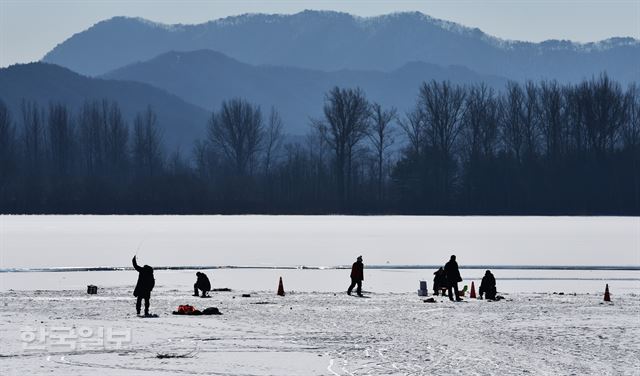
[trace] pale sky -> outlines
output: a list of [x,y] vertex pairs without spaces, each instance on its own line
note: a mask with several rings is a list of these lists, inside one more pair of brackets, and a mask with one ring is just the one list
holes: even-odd
[[422,1],[340,0],[261,0],[26,0],[0,0],[0,67],[38,60],[58,43],[102,20],[117,16],[136,16],[159,22],[193,24],[232,15],[247,13],[295,13],[305,9],[324,9],[341,11],[362,16],[371,16],[400,11],[419,11],[434,17],[456,22],[471,27],[477,27],[487,33],[501,38],[534,41],[550,39],[568,39],[581,42],[597,41],[615,36],[629,36],[640,39],[640,0],[426,0]]

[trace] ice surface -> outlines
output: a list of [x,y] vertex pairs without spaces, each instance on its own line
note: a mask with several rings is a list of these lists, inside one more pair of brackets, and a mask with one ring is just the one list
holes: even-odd
[[[196,272],[192,270],[156,270],[157,283],[151,298],[151,312],[161,315],[156,319],[136,318],[132,291],[138,274],[132,271],[40,272],[0,273],[0,375],[139,375],[143,374],[232,375],[451,375],[637,375],[640,364],[637,354],[640,347],[640,270],[494,270],[499,291],[507,300],[496,302],[470,300],[459,304],[437,297],[437,303],[424,303],[416,292],[422,278],[431,286],[433,269],[366,269],[363,287],[370,300],[346,296],[349,270],[257,269],[206,269],[214,287],[230,287],[232,292],[212,293],[211,300],[191,297]],[[461,265],[483,264],[520,265],[640,265],[640,218],[398,217],[130,216],[0,216],[0,268],[128,266],[133,253],[137,252],[141,263],[156,265],[345,265],[362,253],[366,264],[443,264],[455,252]],[[24,351],[21,330],[27,326],[42,328],[98,328],[131,329],[132,343],[121,349]],[[169,314],[180,304],[220,308],[222,316],[182,317]],[[483,269],[462,269],[463,285],[474,281],[478,286]],[[278,277],[282,276],[287,297],[275,297]],[[604,304],[602,294],[608,282],[614,303]],[[87,284],[98,285],[98,295],[86,295]],[[167,354],[179,357],[158,359]]]
[[[275,297],[275,286],[223,293],[213,293],[213,298],[204,300],[190,296],[187,285],[176,289],[161,283],[151,298],[152,312],[160,314],[158,319],[141,319],[135,316],[130,287],[103,286],[97,295],[86,295],[83,290],[37,291],[0,291],[0,375],[42,374],[83,375],[94,373],[103,375],[178,374],[201,375],[429,375],[433,374],[490,375],[636,375],[640,363],[637,354],[640,343],[640,301],[637,293],[614,294],[613,304],[603,304],[601,294],[556,295],[548,293],[505,293],[506,300],[498,302],[471,300],[459,304],[437,297],[437,303],[425,303],[414,293],[370,293],[371,299],[359,299],[340,292],[289,292],[286,297]],[[26,326],[47,327],[107,327],[132,330],[132,343],[121,350],[67,351],[23,351],[20,330]],[[168,313],[178,305],[187,303],[197,307],[216,306],[224,313],[220,316],[198,317],[173,316]],[[186,358],[157,359],[158,354],[192,354]],[[295,285],[295,278],[285,279],[285,288]],[[251,298],[241,298],[239,294],[251,292]],[[127,272],[93,272],[96,276],[100,274]],[[131,283],[136,275],[128,275]],[[164,281],[168,275],[158,275]]]
[[349,216],[0,216],[0,268],[130,266],[130,258],[137,252],[140,262],[156,266],[203,265],[349,265],[362,253],[366,264],[443,265],[454,252],[460,265],[640,265],[640,217],[432,217],[386,216],[365,217]]

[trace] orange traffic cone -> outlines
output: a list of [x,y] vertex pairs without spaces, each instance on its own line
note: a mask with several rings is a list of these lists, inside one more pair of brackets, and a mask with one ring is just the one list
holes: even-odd
[[476,299],[476,293],[474,283],[472,280],[470,295],[469,298],[472,299]]
[[277,293],[277,295],[281,296],[285,296],[285,294],[283,284],[282,277],[280,277],[279,282]]
[[610,296],[608,285],[607,283],[606,286],[604,296],[604,300],[605,302],[609,302],[611,301]]

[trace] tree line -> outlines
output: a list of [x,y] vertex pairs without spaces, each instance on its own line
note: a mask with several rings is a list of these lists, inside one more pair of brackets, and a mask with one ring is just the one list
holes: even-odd
[[157,213],[384,214],[499,214],[640,215],[640,89],[634,84],[624,88],[604,74],[578,84],[562,85],[555,81],[511,83],[499,92],[483,84],[461,86],[445,81],[423,82],[411,111],[403,113],[368,100],[365,93],[357,88],[334,88],[325,95],[322,117],[311,119],[307,136],[294,138],[285,135],[282,119],[275,108],[266,111],[242,98],[229,99],[211,114],[204,138],[195,142],[191,151],[167,151],[154,109],[141,109],[129,126],[116,101],[88,101],[74,114],[65,104],[53,103],[44,106],[24,100],[16,115],[0,100],[0,207],[2,213]]

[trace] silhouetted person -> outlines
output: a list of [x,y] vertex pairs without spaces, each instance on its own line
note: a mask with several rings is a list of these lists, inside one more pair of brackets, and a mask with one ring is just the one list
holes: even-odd
[[479,290],[479,295],[482,300],[484,294],[486,297],[486,299],[495,300],[497,291],[496,288],[496,281],[494,276],[490,270],[486,270],[484,277],[482,279],[481,284]]
[[211,290],[211,285],[209,280],[206,274],[200,272],[196,272],[197,280],[195,284],[194,285],[194,295],[192,296],[197,296],[199,295],[198,290],[202,290],[202,295],[200,296],[204,297],[208,294],[206,293]]
[[452,255],[449,262],[446,263],[444,269],[447,283],[449,299],[452,301],[454,300],[453,296],[453,292],[455,292],[455,297],[456,301],[461,301],[459,294],[457,283],[462,281],[455,255]]
[[356,261],[352,266],[350,277],[351,277],[351,283],[347,291],[347,294],[350,295],[354,287],[357,285],[357,295],[362,297],[362,281],[364,280],[363,269],[364,268],[362,260],[362,256],[359,256]]
[[446,282],[446,277],[444,269],[441,266],[434,274],[433,286],[434,296],[438,296],[441,289],[447,287]]
[[154,287],[155,283],[153,272],[153,268],[148,265],[141,267],[137,264],[135,255],[132,260],[133,266],[138,273],[139,273],[137,283],[133,295],[137,298],[136,307],[136,311],[139,316],[141,309],[142,298],[145,302],[145,316],[149,315],[149,304],[150,294]]

